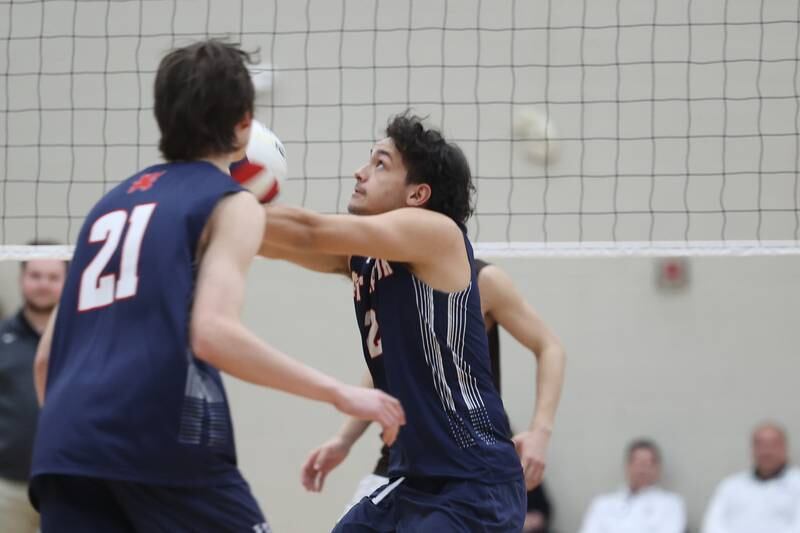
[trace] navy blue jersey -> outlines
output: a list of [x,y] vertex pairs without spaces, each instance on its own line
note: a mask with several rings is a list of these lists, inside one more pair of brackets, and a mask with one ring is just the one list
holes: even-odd
[[391,477],[405,476],[442,477],[477,480],[490,483],[508,481],[522,476],[520,461],[508,436],[509,431],[499,393],[493,385],[486,334],[482,314],[471,245],[464,236],[472,272],[470,285],[461,292],[447,293],[435,290],[419,279],[404,264],[371,258],[353,257],[351,263],[356,315],[362,338],[364,352],[375,386],[398,398],[404,407],[407,422],[390,450],[389,473]]
[[106,194],[91,210],[81,230],[60,302],[50,356],[45,405],[41,413],[31,474],[66,474],[167,485],[194,486],[238,478],[231,422],[220,372],[192,356],[189,340],[189,319],[195,285],[196,261],[200,237],[214,208],[223,196],[243,190],[233,179],[208,162],[181,162],[152,166],[127,179]]

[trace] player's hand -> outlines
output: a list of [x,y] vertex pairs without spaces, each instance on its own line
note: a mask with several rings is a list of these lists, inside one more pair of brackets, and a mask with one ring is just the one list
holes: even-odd
[[396,439],[400,428],[406,421],[403,409],[399,401],[391,396],[377,389],[345,385],[339,392],[335,405],[339,410],[356,418],[378,422],[382,427],[382,439],[386,445],[391,446]]
[[350,448],[341,437],[336,436],[311,452],[302,469],[301,481],[306,490],[313,492],[320,492],[323,487],[327,474],[336,467],[345,459],[349,452]]
[[513,441],[520,459],[525,477],[526,487],[529,492],[541,483],[543,476],[546,460],[546,453],[550,437],[550,431],[535,429],[529,431],[523,432],[513,437]]

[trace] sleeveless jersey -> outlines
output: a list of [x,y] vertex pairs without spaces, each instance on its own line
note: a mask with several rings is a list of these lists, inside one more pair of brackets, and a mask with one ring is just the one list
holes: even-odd
[[493,383],[471,245],[465,235],[464,239],[471,267],[471,281],[467,289],[454,293],[446,293],[434,289],[416,277],[404,264],[371,258],[353,257],[351,261],[356,316],[361,333],[365,357],[375,386],[398,398],[404,407],[407,423],[401,429],[397,440],[391,448],[388,473],[390,477],[442,477],[474,480],[490,483],[505,482],[523,476],[519,460],[511,440],[501,399]]
[[41,413],[34,453],[32,475],[65,474],[166,485],[197,486],[215,483],[237,476],[232,426],[220,372],[192,356],[189,340],[189,319],[195,285],[197,244],[210,216],[221,197],[244,190],[230,177],[208,162],[179,162],[152,166],[132,176],[107,193],[91,210],[81,230],[59,306],[50,357],[45,404]]
[[[492,326],[486,330],[487,336],[491,370],[493,382],[498,392],[502,394],[501,388],[499,332],[496,321]],[[373,471],[373,474],[384,477],[388,477],[389,461],[389,447],[384,444],[381,448],[380,457]],[[474,259],[476,280],[483,268],[490,264],[480,259]],[[505,416],[506,420],[509,418]]]

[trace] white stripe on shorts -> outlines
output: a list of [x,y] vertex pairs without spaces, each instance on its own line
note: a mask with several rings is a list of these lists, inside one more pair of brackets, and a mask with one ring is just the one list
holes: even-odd
[[400,484],[406,479],[403,477],[401,477],[396,480],[388,485],[376,496],[372,499],[372,503],[376,505],[380,503],[384,499]]

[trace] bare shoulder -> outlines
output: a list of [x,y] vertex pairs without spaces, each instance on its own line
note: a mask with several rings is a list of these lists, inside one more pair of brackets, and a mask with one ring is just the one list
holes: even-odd
[[470,263],[465,242],[464,233],[457,223],[445,215],[422,208],[405,208],[396,211],[406,220],[403,224],[409,230],[403,232],[409,241],[408,245],[415,249],[415,257],[408,262],[415,275],[436,289],[446,292],[456,292],[462,290],[469,285],[471,274]]
[[466,259],[466,249],[464,245],[464,233],[457,223],[447,216],[437,212],[422,208],[412,208],[395,209],[396,216],[404,218],[404,225],[410,228],[409,234],[414,237],[418,246],[426,246],[431,253],[426,256],[431,261],[438,262],[442,254],[448,254],[455,252],[456,257]]
[[511,290],[515,290],[513,282],[511,278],[503,269],[496,265],[492,264],[488,264],[481,269],[478,275],[478,283],[482,296],[486,293],[493,295]]
[[221,199],[216,206],[212,214],[212,223],[218,220],[230,221],[234,221],[239,224],[257,225],[263,227],[266,216],[265,211],[253,194],[245,191],[231,194]]
[[201,235],[198,247],[198,259],[203,255],[213,237],[223,236],[227,238],[251,235],[260,241],[263,234],[266,216],[263,208],[251,193],[244,191],[228,195],[218,202],[209,218]]
[[416,207],[405,207],[390,211],[381,216],[386,218],[387,222],[401,224],[408,227],[412,227],[421,228],[425,230],[424,236],[432,240],[440,241],[444,239],[453,240],[458,242],[462,242],[462,232],[457,223],[445,215],[428,209]]
[[507,305],[513,300],[520,297],[517,289],[512,279],[508,273],[497,265],[490,264],[481,269],[477,279],[484,313],[491,314],[499,307]]

